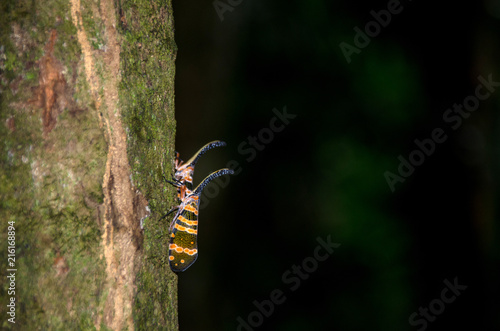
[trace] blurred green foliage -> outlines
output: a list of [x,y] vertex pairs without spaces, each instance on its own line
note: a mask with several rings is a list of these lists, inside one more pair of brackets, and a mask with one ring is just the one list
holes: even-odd
[[[369,11],[387,8],[387,2],[315,1],[258,1],[240,3],[220,21],[215,13],[194,13],[182,4],[175,4],[176,38],[179,48],[177,72],[177,149],[181,151],[214,138],[228,141],[227,157],[239,161],[242,170],[200,216],[200,259],[190,271],[180,277],[180,323],[189,329],[237,328],[237,316],[246,320],[255,307],[252,302],[266,300],[273,289],[283,289],[287,298],[256,330],[418,330],[409,323],[409,315],[439,296],[443,279],[458,276],[474,288],[450,306],[430,327],[438,329],[500,325],[486,307],[493,299],[482,279],[498,276],[498,256],[484,259],[493,252],[480,250],[487,239],[483,234],[493,232],[498,221],[489,204],[477,204],[477,196],[497,197],[483,187],[496,187],[498,160],[493,138],[497,132],[499,94],[485,101],[463,127],[474,127],[488,142],[486,152],[473,167],[467,166],[460,152],[463,131],[446,132],[451,136],[392,193],[383,172],[398,172],[399,154],[405,157],[416,148],[413,140],[428,138],[434,128],[443,126],[442,115],[445,110],[474,92],[477,74],[498,73],[497,66],[489,65],[498,51],[497,41],[482,44],[473,40],[499,35],[499,22],[478,3],[403,3],[403,10],[348,63],[339,47],[340,42],[353,43],[356,25],[361,29],[373,18]],[[282,280],[283,273],[312,253],[316,237],[329,235],[342,246],[293,292]],[[298,116],[248,163],[237,147],[267,126],[272,115],[271,109],[285,107]],[[207,169],[221,162],[207,157]],[[191,285],[204,278],[207,282],[193,290]],[[205,171],[201,163],[196,171]],[[200,320],[189,318],[194,313]]]

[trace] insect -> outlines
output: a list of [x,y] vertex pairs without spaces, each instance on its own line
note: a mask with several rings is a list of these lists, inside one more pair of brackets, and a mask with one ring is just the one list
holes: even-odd
[[223,175],[234,174],[233,170],[225,168],[214,172],[206,177],[193,191],[187,189],[184,183],[177,182],[173,184],[185,194],[182,199],[180,205],[172,209],[166,216],[177,209],[177,212],[170,226],[169,251],[169,261],[171,269],[175,272],[180,272],[184,271],[188,268],[196,261],[198,254],[197,238],[198,230],[198,218],[200,199],[201,194],[204,188],[214,179]]
[[182,195],[184,194],[182,185],[184,184],[187,189],[191,190],[193,186],[193,178],[194,168],[200,157],[204,154],[209,150],[218,147],[226,146],[226,142],[217,140],[208,143],[198,150],[188,161],[184,163],[179,157],[179,153],[176,151],[175,168],[175,172],[173,178],[176,184],[169,182],[178,187],[178,198],[182,201]]

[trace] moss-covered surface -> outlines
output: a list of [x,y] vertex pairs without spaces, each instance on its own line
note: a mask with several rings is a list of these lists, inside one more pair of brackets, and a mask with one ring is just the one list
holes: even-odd
[[[0,193],[0,259],[4,267],[0,268],[0,322],[3,329],[58,330],[108,328],[102,323],[96,325],[106,300],[106,269],[101,242],[102,230],[103,179],[107,157],[107,138],[96,100],[103,94],[102,87],[93,93],[85,74],[85,66],[72,19],[69,1],[59,0],[35,1],[27,0],[0,1]],[[164,184],[161,175],[163,163],[165,173],[170,174],[175,132],[174,105],[175,44],[173,37],[173,19],[170,1],[122,1],[116,10],[120,23],[121,67],[120,103],[129,145],[128,153],[133,183],[147,199],[152,213],[145,221],[142,260],[136,280],[137,291],[133,314],[135,329],[177,329],[177,277],[168,269],[168,221],[157,222],[161,215],[174,204],[175,191]],[[57,36],[50,54],[65,81],[55,93],[60,112],[54,114],[57,120],[53,129],[47,130],[42,119],[45,99],[39,86],[40,62],[47,54],[47,45],[54,30]],[[101,80],[105,79],[103,64],[99,59],[106,51],[104,27],[99,18],[100,1],[81,1],[82,24],[95,54],[94,73]],[[7,285],[7,221],[14,221],[16,230],[16,325],[6,321]]]
[[137,294],[135,303],[134,318],[137,328],[143,330],[161,327],[170,330],[177,329],[177,277],[170,270],[168,263],[168,220],[157,221],[173,206],[175,194],[173,189],[165,185],[162,176],[163,170],[168,178],[172,171],[173,150],[175,133],[174,104],[174,85],[176,46],[174,41],[172,4],[170,0],[150,2],[149,1],[121,1],[118,8],[121,18],[120,30],[123,37],[121,59],[121,64],[123,76],[120,88],[120,99],[123,106],[122,110],[127,129],[129,150],[129,157],[134,185],[145,195],[152,213],[145,221],[144,238],[144,257],[137,279]]
[[[0,271],[2,281],[0,313],[2,328],[25,329],[93,329],[104,278],[104,266],[100,257],[100,227],[97,207],[102,201],[102,179],[106,157],[106,145],[85,79],[81,74],[80,48],[74,36],[75,28],[71,21],[68,2],[53,0],[42,3],[25,0],[1,2],[0,45],[2,61],[0,69],[1,92],[0,133],[1,148],[0,161],[0,225],[0,257],[3,266]],[[54,94],[55,102],[64,101],[55,126],[49,133],[45,132],[42,118],[44,101],[39,87],[40,63],[47,54],[46,47],[53,30],[57,35],[51,55],[65,80]],[[5,281],[7,256],[7,221],[14,221],[16,230],[16,325],[6,321],[6,303],[9,298]]]

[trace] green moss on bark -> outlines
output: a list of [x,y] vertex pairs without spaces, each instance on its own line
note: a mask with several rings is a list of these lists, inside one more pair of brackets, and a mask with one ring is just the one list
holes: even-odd
[[[94,329],[107,295],[104,291],[106,278],[101,242],[102,230],[100,206],[103,202],[102,184],[107,154],[107,145],[101,121],[85,75],[85,68],[68,1],[48,0],[42,3],[29,0],[15,1],[1,1],[0,38],[0,162],[0,243],[6,243],[8,221],[14,221],[16,228],[16,326],[3,320],[2,328],[42,329]],[[158,219],[174,205],[175,192],[163,182],[162,173],[171,174],[175,131],[174,106],[175,44],[171,1],[155,1],[137,0],[118,3],[117,12],[121,42],[121,68],[120,103],[128,137],[128,153],[133,183],[147,199],[152,213],[145,221],[142,261],[136,280],[137,292],[134,308],[134,322],[137,329],[177,329],[177,278],[168,267],[168,221]],[[42,110],[35,104],[40,71],[39,61],[45,54],[45,48],[52,30],[58,32],[52,55],[60,63],[65,81],[68,101],[57,118],[57,123],[52,131],[44,134]],[[106,52],[104,26],[99,17],[99,1],[85,0],[81,2],[82,23],[94,52]],[[7,303],[6,267],[1,272],[0,300]],[[94,72],[103,82],[103,62],[96,56]],[[7,253],[5,245],[0,251],[0,259],[7,262]],[[1,304],[0,315],[6,316],[6,306]]]
[[168,265],[168,220],[159,221],[160,217],[173,206],[175,194],[173,188],[167,186],[162,177],[162,171],[168,178],[172,172],[172,166],[175,131],[174,106],[174,86],[176,47],[174,40],[174,32],[171,0],[157,1],[121,1],[117,9],[121,18],[120,29],[122,36],[121,70],[123,74],[120,89],[120,99],[128,136],[129,160],[132,170],[133,183],[145,195],[152,213],[144,222],[144,258],[137,277],[137,292],[134,315],[136,327],[141,330],[160,328],[171,330],[177,329],[177,276],[172,273]]
[[[1,270],[0,315],[6,316],[7,291],[5,262],[7,262],[7,221],[15,221],[16,235],[16,325],[2,319],[2,329],[93,329],[97,314],[105,278],[100,246],[101,231],[98,206],[102,201],[102,181],[106,159],[106,145],[85,79],[80,47],[75,37],[75,28],[72,23],[68,1],[49,0],[42,3],[29,0],[1,2],[0,57],[0,78],[2,92],[0,96],[0,202],[0,243],[0,258],[5,264]],[[40,104],[45,100],[37,101],[41,58],[46,54],[45,47],[53,30],[58,33],[52,54],[59,64],[66,84],[64,89],[57,98],[68,98],[57,119],[57,124],[50,133],[44,134]]]

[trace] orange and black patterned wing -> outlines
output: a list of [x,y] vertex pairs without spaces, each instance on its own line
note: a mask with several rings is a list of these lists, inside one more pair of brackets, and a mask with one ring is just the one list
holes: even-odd
[[202,191],[211,181],[220,176],[234,173],[232,169],[221,169],[207,176],[197,187],[194,191],[187,190],[184,184],[175,185],[186,191],[186,195],[182,194],[182,200],[177,213],[172,222],[170,228],[169,251],[169,261],[171,269],[175,272],[180,272],[184,271],[188,268],[196,261],[198,254],[197,240],[198,228],[198,214],[200,198]]
[[176,216],[172,222],[170,234],[169,247],[169,261],[171,269],[175,272],[180,272],[184,271],[192,265],[196,261],[198,254],[197,240],[198,218],[198,214],[199,200],[197,196],[192,197],[187,197],[185,202],[182,203]]

